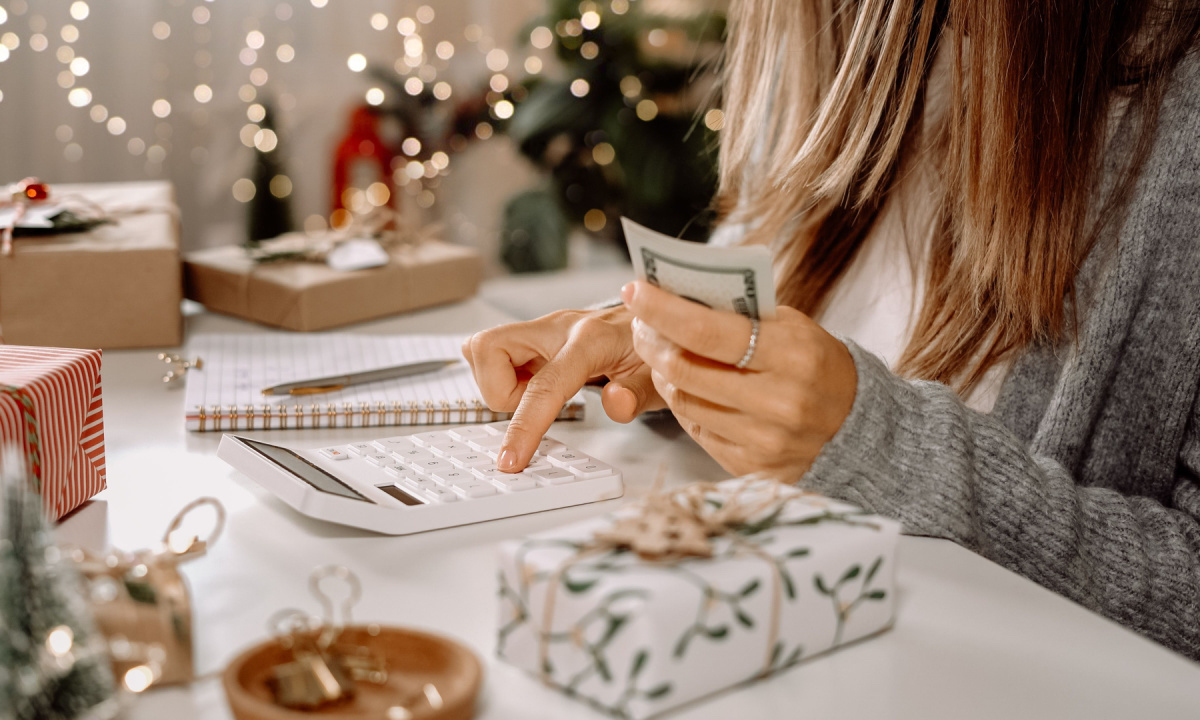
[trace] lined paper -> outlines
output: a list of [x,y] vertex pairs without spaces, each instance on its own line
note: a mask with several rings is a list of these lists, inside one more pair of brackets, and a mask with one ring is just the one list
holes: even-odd
[[[203,369],[190,369],[186,376],[186,417],[188,430],[202,431],[489,422],[509,417],[486,409],[468,364],[461,360],[462,335],[413,335],[383,336],[328,333],[272,334],[217,334],[198,337],[189,344],[189,353],[203,359]],[[261,390],[272,385],[438,359],[460,359],[459,363],[432,373],[354,385],[338,391],[304,396],[262,396]],[[579,395],[564,408],[563,418],[582,417],[583,401]]]

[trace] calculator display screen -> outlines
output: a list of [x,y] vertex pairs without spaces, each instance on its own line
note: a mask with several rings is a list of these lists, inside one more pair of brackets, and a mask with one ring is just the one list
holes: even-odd
[[242,437],[241,441],[268,459],[281,466],[319,491],[342,497],[371,502],[337,478],[287,449]]

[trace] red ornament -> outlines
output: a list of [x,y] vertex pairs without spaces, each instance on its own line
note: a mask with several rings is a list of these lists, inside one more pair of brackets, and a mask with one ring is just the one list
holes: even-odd
[[373,183],[382,182],[390,192],[388,204],[394,207],[395,195],[392,179],[392,166],[393,154],[378,133],[376,116],[369,107],[357,107],[352,114],[349,131],[338,144],[334,161],[332,191],[332,208],[336,210],[345,208],[346,191],[352,188],[365,190]]
[[49,185],[31,177],[23,180],[17,184],[18,192],[14,194],[14,200],[18,199],[28,202],[41,202],[49,199]]

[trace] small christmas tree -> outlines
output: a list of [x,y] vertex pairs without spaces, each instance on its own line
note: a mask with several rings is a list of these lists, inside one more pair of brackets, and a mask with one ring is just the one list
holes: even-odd
[[290,201],[291,181],[286,174],[282,159],[283,155],[271,105],[263,101],[264,114],[260,124],[260,135],[256,136],[253,176],[255,192],[248,209],[248,245],[253,246],[259,241],[274,238],[293,230]]
[[22,458],[10,450],[0,463],[0,720],[77,720],[115,717],[117,709],[105,641],[94,631],[77,574],[52,542],[41,499],[31,488]]

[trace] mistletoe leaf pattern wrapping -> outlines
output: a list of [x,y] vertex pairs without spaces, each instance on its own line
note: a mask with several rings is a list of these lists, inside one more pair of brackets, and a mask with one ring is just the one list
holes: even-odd
[[[717,691],[778,672],[831,649],[891,627],[895,606],[895,549],[900,525],[844,504],[788,488],[785,501],[711,539],[711,556],[645,558],[627,547],[610,547],[594,542],[637,509],[588,521],[502,545],[500,559],[497,655],[576,698],[623,718],[644,719]],[[717,513],[739,500],[731,494],[753,492],[756,486],[741,480],[724,482],[698,505]]]

